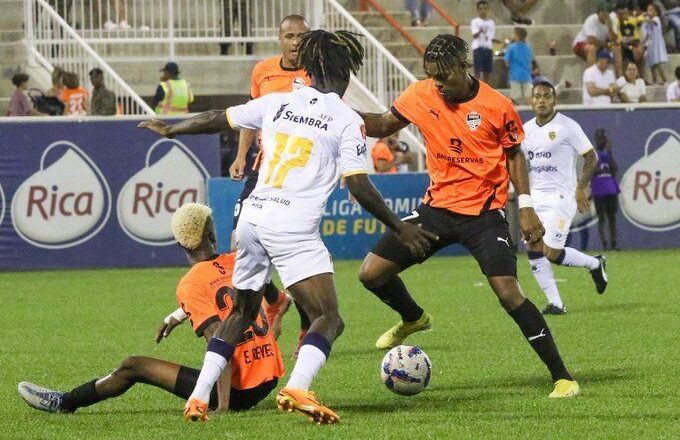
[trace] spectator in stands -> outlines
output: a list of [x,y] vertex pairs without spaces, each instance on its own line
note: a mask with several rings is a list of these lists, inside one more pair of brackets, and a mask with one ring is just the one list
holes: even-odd
[[[226,2],[223,7],[223,19],[224,35],[227,37],[242,36],[240,37],[253,36],[250,31],[251,25],[251,16],[256,13],[251,6],[252,6],[248,0],[232,0],[227,4]],[[220,51],[221,55],[228,55],[228,53],[231,43],[220,43]],[[253,51],[253,42],[245,43],[245,55],[252,55]],[[237,19],[240,27],[240,33],[234,32],[233,25]]]
[[[120,0],[109,0],[108,8],[103,12],[108,18],[104,25],[104,29],[108,31],[122,30],[126,30],[131,28],[127,21],[127,5],[125,0],[122,1],[122,8]],[[101,4],[101,2],[94,2],[93,0],[92,5]]]
[[55,66],[52,72],[51,76],[52,84],[51,88],[46,91],[45,94],[46,97],[52,97],[57,98],[61,101],[64,90],[63,77],[65,71],[58,66]]
[[645,46],[641,42],[641,24],[645,19],[639,11],[639,7],[636,1],[632,8],[630,1],[621,1],[616,8],[616,14],[618,17],[618,23],[623,62],[630,60],[636,63],[640,77],[644,77],[644,62]]
[[501,42],[494,38],[495,34],[495,24],[494,20],[488,17],[489,6],[487,0],[481,0],[477,2],[476,8],[478,16],[471,20],[471,30],[473,38],[471,47],[473,51],[473,61],[475,76],[480,78],[488,83],[493,67],[493,43]]
[[666,8],[665,15],[668,21],[669,25],[674,31],[675,43],[675,52],[680,52],[680,0],[668,0],[663,2]]
[[[617,169],[617,165],[612,153],[611,144],[604,128],[598,128],[595,133],[595,141],[598,158],[596,168],[591,179],[591,191],[598,219],[598,228],[603,250],[608,248],[609,243],[612,250],[618,250],[617,241],[616,215],[618,208],[618,196],[620,189],[616,179]],[[606,229],[607,223],[609,227],[609,240],[607,240]]]
[[84,88],[80,86],[78,75],[73,72],[64,72],[63,76],[63,80],[65,88],[61,99],[65,106],[65,110],[64,115],[75,116],[84,116],[89,114],[89,92]]
[[666,97],[668,102],[676,102],[680,103],[680,66],[676,67],[674,74],[677,80],[671,83],[670,83],[666,91]]
[[528,100],[531,95],[532,83],[532,70],[533,52],[531,47],[526,43],[527,33],[526,29],[517,26],[514,30],[513,41],[506,50],[504,57],[509,69],[509,78],[512,100],[517,104],[528,104]]
[[582,28],[573,41],[573,53],[586,61],[587,68],[595,64],[598,51],[605,49],[610,45],[614,55],[617,76],[621,74],[621,49],[615,39],[617,34],[611,29],[611,21],[607,9],[606,3],[600,3],[597,8],[597,12],[587,17]]
[[427,0],[405,0],[406,9],[410,12],[411,16],[411,26],[426,26],[429,19],[432,11],[432,7]]
[[617,96],[619,89],[616,85],[616,78],[613,72],[609,68],[609,63],[611,59],[611,54],[606,50],[602,50],[597,53],[596,59],[596,63],[585,70],[583,74],[583,105],[607,105],[612,103],[612,98]]
[[22,73],[16,73],[12,78],[12,83],[16,88],[10,100],[7,116],[44,116],[44,114],[36,110],[26,94],[28,87],[29,75]]
[[539,1],[537,0],[502,0],[503,5],[510,11],[511,15],[511,20],[515,23],[526,25],[531,25],[535,22],[526,16],[527,12]]
[[405,152],[398,139],[399,135],[398,132],[379,140],[374,146],[371,153],[375,172],[381,174],[404,172],[408,171],[408,165],[414,162],[413,154],[408,151],[408,145]]
[[618,97],[622,103],[632,103],[645,102],[647,101],[646,92],[646,86],[644,80],[639,77],[636,63],[629,61],[626,66],[625,74],[617,79],[616,85],[619,89]]
[[105,87],[103,71],[98,68],[94,68],[89,73],[91,83],[93,87],[90,109],[93,116],[108,116],[115,115],[117,111],[116,98],[114,93]]
[[660,78],[659,85],[665,85],[666,79],[662,64],[668,64],[668,55],[663,35],[662,24],[660,18],[660,10],[658,5],[652,3],[647,6],[646,20],[642,26],[645,37],[646,55],[646,64],[651,70],[653,83],[657,84],[657,74]]
[[185,79],[179,77],[180,72],[178,64],[174,62],[168,62],[161,70],[162,74],[160,83],[157,88],[156,93],[152,101],[152,107],[154,107],[157,114],[167,115],[172,114],[185,114],[189,112],[188,108],[189,104],[193,102],[194,98],[191,88]]

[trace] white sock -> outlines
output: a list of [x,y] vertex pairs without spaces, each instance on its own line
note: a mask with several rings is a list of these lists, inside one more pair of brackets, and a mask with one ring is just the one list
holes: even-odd
[[530,259],[529,262],[534,276],[540,287],[544,292],[549,303],[554,305],[560,308],[564,308],[555,280],[550,261],[544,256],[537,259]]
[[314,378],[326,361],[326,355],[318,348],[309,344],[305,344],[300,349],[296,363],[287,383],[285,388],[292,388],[308,390]]
[[597,269],[600,265],[600,263],[598,259],[581,252],[573,248],[565,247],[563,252],[565,252],[563,261],[559,264],[566,266],[573,267],[585,267],[591,270]]
[[204,402],[209,403],[211,392],[214,385],[228,362],[222,355],[211,351],[207,351],[205,357],[204,362],[195,387],[189,399],[196,398]]

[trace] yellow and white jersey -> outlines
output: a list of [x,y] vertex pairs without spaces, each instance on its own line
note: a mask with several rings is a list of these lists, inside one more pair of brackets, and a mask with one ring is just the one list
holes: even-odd
[[341,176],[363,173],[367,173],[367,152],[364,127],[362,118],[342,101],[336,93],[323,93],[311,87],[304,87],[289,93],[273,93],[237,106],[228,108],[226,114],[231,126],[235,128],[262,129],[263,158],[256,187],[243,204],[240,220],[280,232],[309,232],[317,229],[328,198]]

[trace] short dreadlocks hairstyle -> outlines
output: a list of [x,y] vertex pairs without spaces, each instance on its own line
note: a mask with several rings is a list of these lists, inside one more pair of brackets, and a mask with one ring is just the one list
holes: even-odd
[[424,64],[429,63],[435,63],[441,71],[448,71],[452,68],[457,65],[466,63],[468,58],[469,48],[465,40],[450,34],[439,34],[429,43],[425,51],[423,59]]
[[356,38],[359,34],[341,30],[334,33],[323,30],[313,30],[304,34],[298,46],[298,58],[301,66],[309,75],[322,80],[331,79],[349,81],[351,73],[356,73],[363,64],[364,50],[363,46]]

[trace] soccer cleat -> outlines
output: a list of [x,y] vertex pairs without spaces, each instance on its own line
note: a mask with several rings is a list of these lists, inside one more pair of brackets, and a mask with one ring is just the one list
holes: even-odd
[[287,310],[291,299],[284,291],[280,291],[278,295],[277,301],[273,304],[267,303],[265,307],[265,312],[269,325],[273,325],[275,321],[277,315],[283,310],[283,314]]
[[207,411],[208,413],[208,404],[196,398],[192,398],[185,404],[184,415],[184,420],[188,422],[189,421],[208,421]]
[[590,271],[591,275],[596,287],[596,289],[599,294],[603,294],[607,288],[608,280],[606,272],[606,259],[604,255],[596,255],[595,257],[599,260],[600,264],[598,268]]
[[24,401],[33,408],[44,411],[54,413],[58,413],[67,412],[62,407],[63,398],[65,393],[44,388],[35,384],[28,382],[20,382],[18,385],[18,392]]
[[411,334],[419,331],[423,331],[431,329],[433,318],[428,312],[423,312],[422,316],[417,321],[411,322],[402,322],[396,325],[386,332],[377,340],[376,345],[377,349],[390,349],[402,344],[405,338]]
[[295,411],[308,417],[310,421],[319,424],[334,424],[339,422],[339,416],[329,408],[323,405],[318,401],[314,392],[300,389],[290,388],[283,388],[278,394],[276,398],[277,408],[283,412],[291,412]]
[[580,392],[580,388],[577,382],[572,380],[560,379],[555,382],[555,386],[553,391],[549,395],[550,398],[566,398],[578,396]]
[[567,313],[567,310],[565,305],[564,304],[561,308],[551,303],[548,303],[546,307],[540,312],[544,315],[563,315]]
[[298,343],[296,348],[292,356],[294,360],[298,358],[299,351],[302,345],[302,342],[307,333],[308,329],[300,329]]

